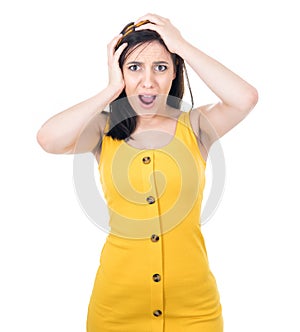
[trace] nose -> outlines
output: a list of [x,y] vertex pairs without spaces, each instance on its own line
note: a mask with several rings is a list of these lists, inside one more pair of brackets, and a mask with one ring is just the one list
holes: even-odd
[[153,88],[154,84],[154,75],[153,71],[149,68],[147,68],[146,70],[145,68],[144,74],[142,78],[142,87],[148,89]]

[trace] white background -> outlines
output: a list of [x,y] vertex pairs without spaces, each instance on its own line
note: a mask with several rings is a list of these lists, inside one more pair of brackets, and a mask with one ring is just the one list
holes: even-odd
[[[215,214],[203,228],[211,266],[218,283],[224,312],[225,332],[300,331],[299,313],[300,281],[299,256],[300,249],[299,232],[299,146],[298,124],[299,104],[299,23],[297,1],[232,0],[228,1],[131,1],[117,2],[63,0],[41,1],[2,1],[0,7],[1,55],[0,69],[1,92],[1,197],[0,252],[1,258],[0,307],[0,330],[7,332],[17,331],[48,332],[85,331],[86,312],[101,250],[106,234],[91,223],[81,208],[74,191],[72,174],[73,156],[46,154],[36,142],[36,131],[51,116],[95,94],[105,87],[107,81],[106,44],[129,22],[148,12],[153,12],[169,18],[181,31],[184,37],[246,79],[258,89],[260,98],[256,108],[243,122],[221,139],[226,161],[226,185],[222,200]],[[214,98],[190,71],[191,83],[197,105],[212,102]]]

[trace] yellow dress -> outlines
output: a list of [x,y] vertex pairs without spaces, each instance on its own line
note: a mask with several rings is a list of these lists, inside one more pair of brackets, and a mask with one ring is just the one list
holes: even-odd
[[205,244],[200,227],[200,216],[205,180],[205,162],[201,155],[189,118],[190,112],[182,112],[177,121],[176,132],[170,143],[158,149],[140,149],[132,147],[124,141],[114,140],[110,137],[104,136],[99,164],[100,178],[110,215],[110,229],[100,255],[100,263],[96,276],[87,314],[87,332],[223,332],[222,308],[215,279],[209,267]]

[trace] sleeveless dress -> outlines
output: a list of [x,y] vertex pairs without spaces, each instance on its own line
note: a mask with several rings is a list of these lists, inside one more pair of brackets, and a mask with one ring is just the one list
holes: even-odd
[[157,149],[140,149],[133,147],[123,140],[114,140],[110,137],[104,135],[99,163],[100,179],[108,207],[110,229],[100,255],[100,263],[96,276],[87,314],[87,332],[223,332],[222,308],[215,278],[210,269],[205,244],[200,227],[200,216],[205,180],[205,170],[206,164],[200,152],[189,118],[190,111],[181,113],[177,121],[175,134],[169,144]]

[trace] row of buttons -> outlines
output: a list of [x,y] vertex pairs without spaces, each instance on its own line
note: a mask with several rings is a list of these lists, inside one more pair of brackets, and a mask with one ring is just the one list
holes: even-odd
[[[154,274],[152,277],[154,282],[158,282],[161,281],[161,276],[158,274]],[[156,203],[155,202],[155,198],[152,196],[148,196],[146,199],[146,201],[150,204]],[[146,156],[142,158],[142,160],[144,164],[148,164],[151,162],[151,158],[148,156]],[[159,240],[159,236],[155,234],[154,233],[151,237],[151,241],[153,242],[157,242]],[[160,317],[158,316],[162,315],[162,311],[158,309],[158,310],[153,311],[153,315],[156,317]]]
[[[149,164],[151,162],[151,158],[148,156],[146,156],[142,158],[143,163],[145,164]],[[146,199],[146,201],[150,204],[156,203],[155,202],[155,198],[152,196],[148,196]]]
[[[161,278],[160,274],[154,274],[152,277],[154,281],[154,282],[158,282],[162,279]],[[153,242],[157,242],[159,240],[159,236],[155,234],[154,233],[151,237],[151,241]],[[162,311],[160,310],[155,310],[153,313],[153,315],[157,317],[161,315],[162,315]]]

